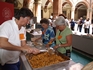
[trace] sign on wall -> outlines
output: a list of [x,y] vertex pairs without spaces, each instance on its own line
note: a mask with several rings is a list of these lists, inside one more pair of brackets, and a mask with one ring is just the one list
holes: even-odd
[[14,15],[14,5],[10,3],[2,2],[0,2],[0,24],[1,24],[5,21],[11,19]]

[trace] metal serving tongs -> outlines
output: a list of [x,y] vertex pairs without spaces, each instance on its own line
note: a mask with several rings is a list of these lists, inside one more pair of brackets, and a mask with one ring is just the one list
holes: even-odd
[[51,47],[47,48],[39,51],[42,52],[48,52],[50,54],[54,54],[55,52],[56,51],[52,48]]

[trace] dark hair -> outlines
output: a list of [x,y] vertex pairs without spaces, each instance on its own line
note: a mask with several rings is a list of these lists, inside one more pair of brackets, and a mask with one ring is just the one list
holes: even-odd
[[87,21],[89,21],[89,18],[87,18]]
[[49,20],[45,18],[41,19],[40,23],[43,24],[41,23],[49,24]]
[[28,17],[33,18],[34,17],[33,13],[30,9],[26,8],[22,8],[15,14],[15,18],[19,20],[21,16],[22,17]]
[[66,20],[66,16],[63,14],[59,14],[59,16],[63,16]]

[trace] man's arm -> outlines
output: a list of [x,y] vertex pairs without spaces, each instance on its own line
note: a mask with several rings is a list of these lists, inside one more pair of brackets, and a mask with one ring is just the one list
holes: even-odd
[[22,51],[22,48],[19,46],[11,45],[13,44],[9,43],[7,38],[1,37],[0,38],[0,48],[13,51]]
[[36,54],[40,52],[38,49],[32,48],[31,48],[27,46],[25,41],[21,43],[23,44],[21,46],[17,46],[13,45],[10,43],[9,43],[7,38],[1,37],[0,38],[0,48],[13,51],[20,51],[30,53]]

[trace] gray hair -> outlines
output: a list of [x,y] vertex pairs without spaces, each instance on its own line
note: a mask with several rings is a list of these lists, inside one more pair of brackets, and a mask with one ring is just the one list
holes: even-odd
[[66,25],[67,26],[66,22],[64,17],[60,16],[55,20],[55,25]]

